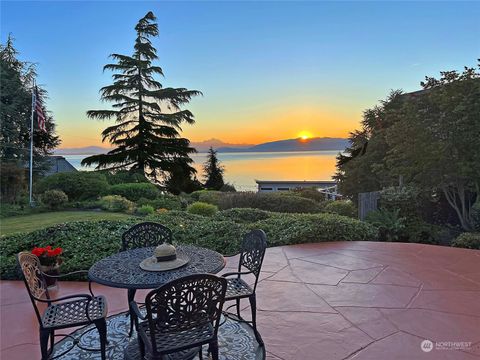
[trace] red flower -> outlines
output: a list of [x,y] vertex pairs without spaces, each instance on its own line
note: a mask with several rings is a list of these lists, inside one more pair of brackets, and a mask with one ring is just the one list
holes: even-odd
[[36,247],[32,250],[32,254],[36,255],[38,257],[42,256],[44,254],[45,250],[44,248],[40,248]]

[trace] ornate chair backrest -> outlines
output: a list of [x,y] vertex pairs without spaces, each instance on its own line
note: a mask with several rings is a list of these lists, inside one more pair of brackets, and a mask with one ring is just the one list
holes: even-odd
[[155,333],[165,331],[173,331],[177,332],[184,331],[209,323],[214,327],[214,334],[217,335],[220,317],[225,299],[226,285],[226,279],[208,274],[194,274],[174,280],[147,294],[145,302],[151,335],[151,339],[154,352],[157,351],[155,339]]
[[163,242],[171,243],[172,239],[172,233],[170,229],[160,224],[152,222],[143,222],[132,227],[122,234],[122,251],[137,248],[161,245]]
[[40,324],[42,325],[40,313],[35,300],[40,300],[50,299],[45,279],[40,268],[40,262],[37,256],[34,255],[29,252],[20,252],[17,256],[18,263],[22,272],[25,285],[28,292]]
[[238,271],[241,271],[242,266],[252,272],[256,278],[255,284],[255,288],[256,288],[258,277],[260,273],[265,253],[267,246],[267,240],[266,235],[263,230],[256,229],[251,231],[244,236],[241,246],[241,248]]

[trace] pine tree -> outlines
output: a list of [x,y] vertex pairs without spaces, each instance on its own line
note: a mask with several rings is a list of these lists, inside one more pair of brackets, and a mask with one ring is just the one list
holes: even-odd
[[100,90],[102,100],[114,103],[111,110],[91,110],[87,112],[88,117],[98,119],[116,119],[116,124],[105,129],[102,133],[102,142],[107,140],[116,147],[107,153],[86,158],[82,161],[82,165],[96,165],[97,169],[117,170],[122,169],[140,173],[157,182],[173,171],[179,162],[183,164],[189,175],[194,174],[196,170],[190,165],[193,161],[189,155],[195,152],[188,139],[180,137],[182,123],[194,124],[194,116],[190,111],[181,109],[182,105],[188,103],[193,96],[202,95],[199,91],[182,88],[163,88],[162,84],[154,79],[154,75],[163,76],[162,68],[151,63],[158,58],[156,50],[152,45],[151,38],[158,36],[158,26],[155,22],[156,18],[152,12],[148,12],[138,23],[135,28],[137,35],[132,56],[117,54],[110,55],[117,63],[104,65],[104,70],[112,70],[114,82]]
[[[0,45],[0,148],[0,155],[2,179],[1,193],[4,201],[16,201],[21,193],[26,187],[26,173],[29,160],[31,111],[32,93],[32,87],[36,76],[35,65],[18,59],[18,53],[14,47],[13,38],[9,36],[5,44]],[[45,107],[45,102],[47,95],[46,91],[39,86],[39,96],[44,106],[43,111],[46,116],[46,132],[38,129],[36,117],[34,121],[34,135],[33,139],[34,161],[34,177],[40,176],[49,165],[47,158],[51,151],[60,144],[60,140],[55,131],[54,119]]]
[[208,157],[203,167],[204,170],[205,188],[213,190],[220,190],[224,185],[223,172],[224,174],[224,167],[220,163],[217,157],[217,152],[211,146],[208,152]]

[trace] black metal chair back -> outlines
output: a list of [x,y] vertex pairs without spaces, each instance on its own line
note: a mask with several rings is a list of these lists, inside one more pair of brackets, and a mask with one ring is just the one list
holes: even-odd
[[122,236],[122,252],[130,249],[160,245],[165,242],[170,243],[172,242],[172,233],[170,229],[160,224],[152,222],[143,222],[132,227],[125,232]]
[[34,255],[29,252],[22,252],[17,255],[17,259],[22,273],[24,282],[35,311],[40,326],[42,327],[41,315],[38,309],[36,301],[42,300],[44,301],[50,299],[47,286],[46,281],[40,268],[40,262],[37,256]]
[[[215,338],[218,334],[219,322],[225,298],[226,286],[226,280],[217,276],[208,274],[196,274],[183,277],[168,283],[148,293],[145,301],[152,345],[155,353],[157,351],[155,337],[155,333],[160,331],[179,332],[197,328],[210,323],[213,326]],[[191,342],[195,342],[194,338]]]
[[240,257],[238,271],[241,272],[242,266],[249,270],[255,276],[256,280],[255,279],[254,289],[256,288],[258,280],[265,254],[267,246],[266,233],[262,230],[255,229],[251,231],[244,236],[241,246]]

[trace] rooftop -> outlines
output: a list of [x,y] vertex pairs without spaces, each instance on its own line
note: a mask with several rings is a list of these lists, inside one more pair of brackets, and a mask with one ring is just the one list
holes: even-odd
[[[479,359],[480,352],[480,251],[416,244],[369,242],[329,242],[268,248],[257,293],[259,329],[266,344],[267,360],[300,359],[304,360],[369,359]],[[0,285],[1,295],[1,358],[11,360],[40,358],[38,340],[38,325],[22,281],[2,281]],[[94,292],[107,295],[110,315],[127,310],[125,291],[94,285]],[[467,344],[461,350],[435,349],[429,353],[421,351],[420,344],[425,338],[435,342],[463,342]],[[59,287],[61,295],[86,291],[86,284],[78,282],[62,282]],[[225,271],[231,271],[239,259],[233,258],[228,261]],[[137,296],[138,300],[145,292],[139,291]],[[249,310],[243,313],[248,318]]]

